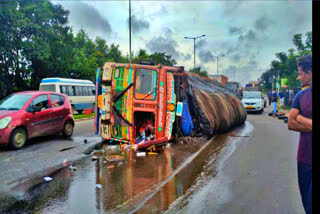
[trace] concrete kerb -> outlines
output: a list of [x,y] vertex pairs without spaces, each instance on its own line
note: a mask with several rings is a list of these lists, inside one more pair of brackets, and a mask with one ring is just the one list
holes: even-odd
[[93,117],[86,117],[88,118],[84,118],[74,119],[76,123],[77,122],[88,120],[92,120],[95,118]]

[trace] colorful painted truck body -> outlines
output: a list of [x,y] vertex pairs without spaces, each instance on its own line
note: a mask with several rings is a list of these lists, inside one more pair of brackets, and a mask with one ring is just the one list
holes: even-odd
[[114,63],[106,63],[97,73],[97,79],[96,84],[100,86],[97,90],[97,99],[96,120],[95,125],[97,134],[100,126],[100,133],[103,139],[117,142],[134,144],[139,136],[139,130],[143,123],[148,120],[153,124],[154,128],[153,133],[153,139],[145,139],[139,148],[147,147],[156,144],[160,144],[166,142],[171,139],[173,124],[175,120],[175,116],[176,96],[174,92],[174,81],[173,74],[167,71],[166,66],[159,66],[118,64]]
[[[195,135],[195,129],[198,135],[201,131],[204,135],[212,135],[214,131],[225,130],[236,124],[243,123],[246,118],[246,113],[241,103],[236,97],[234,93],[220,84],[209,79],[205,79],[198,76],[185,72],[183,67],[165,66],[160,65],[156,66],[136,64],[121,64],[109,62],[102,67],[98,69],[96,81],[96,107],[95,128],[96,134],[100,134],[104,140],[115,143],[117,142],[131,144],[135,144],[138,149],[146,148],[154,145],[158,146],[163,145],[177,135]],[[220,108],[221,112],[225,111],[225,117],[218,114],[213,120],[211,115],[218,110],[213,108]],[[232,121],[228,123],[221,121],[226,119]],[[240,107],[231,107],[228,105],[240,105]],[[213,103],[209,106],[203,105],[204,101],[208,104]],[[220,103],[225,102],[220,106],[214,103]],[[245,116],[240,117],[239,114],[245,114]],[[237,117],[236,121],[233,117]]]

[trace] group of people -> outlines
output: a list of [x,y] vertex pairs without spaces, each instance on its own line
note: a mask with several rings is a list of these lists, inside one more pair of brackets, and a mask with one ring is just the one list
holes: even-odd
[[279,106],[284,106],[285,104],[285,99],[286,95],[288,98],[288,102],[287,104],[289,107],[292,103],[294,98],[294,93],[292,89],[290,89],[288,94],[287,95],[285,94],[283,90],[280,90],[278,94],[276,91],[277,90],[268,91],[267,95],[268,97],[269,102],[269,106],[270,106],[272,102],[273,108],[273,113],[277,113],[277,107],[278,97],[280,100]]

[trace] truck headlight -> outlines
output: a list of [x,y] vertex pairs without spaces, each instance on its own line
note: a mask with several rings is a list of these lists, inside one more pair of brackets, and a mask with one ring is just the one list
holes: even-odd
[[3,129],[7,127],[10,122],[12,118],[13,117],[7,116],[9,117],[6,117],[2,119],[0,119],[0,129]]

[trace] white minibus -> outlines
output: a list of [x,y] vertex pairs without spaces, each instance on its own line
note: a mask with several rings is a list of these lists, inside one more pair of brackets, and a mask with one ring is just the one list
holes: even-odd
[[61,93],[68,95],[70,100],[73,113],[76,111],[80,114],[82,113],[84,109],[92,109],[94,112],[95,102],[95,86],[93,82],[88,80],[75,79],[59,78],[44,78],[41,82],[39,88],[40,91],[51,91]]

